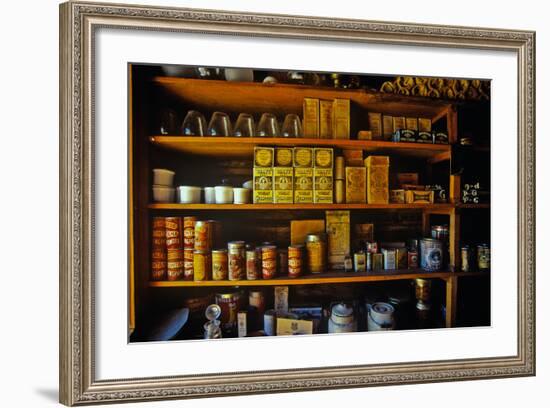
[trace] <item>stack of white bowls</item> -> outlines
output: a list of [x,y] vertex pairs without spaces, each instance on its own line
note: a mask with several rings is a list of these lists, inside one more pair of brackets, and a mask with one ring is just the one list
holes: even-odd
[[175,189],[173,186],[173,181],[175,172],[167,169],[153,169],[153,200],[156,202],[165,203],[169,203],[174,202],[175,194]]

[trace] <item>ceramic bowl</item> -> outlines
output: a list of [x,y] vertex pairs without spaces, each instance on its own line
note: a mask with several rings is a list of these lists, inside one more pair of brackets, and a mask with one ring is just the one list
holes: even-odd
[[216,186],[215,189],[215,196],[216,204],[229,204],[233,203],[233,188],[230,186]]
[[160,202],[167,203],[174,202],[175,189],[172,187],[165,186],[161,185],[153,185],[153,200],[156,202]]
[[234,204],[247,204],[251,202],[251,190],[252,189],[236,187],[238,188],[233,188]]
[[196,186],[178,186],[178,202],[185,204],[197,204],[201,202],[201,188]]
[[165,186],[172,187],[174,178],[175,172],[167,169],[153,169],[153,185],[161,186]]

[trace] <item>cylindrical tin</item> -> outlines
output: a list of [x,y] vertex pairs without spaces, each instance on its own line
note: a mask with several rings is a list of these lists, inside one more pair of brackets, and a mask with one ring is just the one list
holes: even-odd
[[264,314],[264,331],[267,336],[274,336],[276,333],[276,314],[275,310],[267,310]]
[[224,293],[215,295],[215,303],[219,305],[221,309],[221,313],[220,318],[222,330],[229,332],[235,332],[237,325],[237,314],[239,309],[240,295],[239,291],[232,293]]
[[427,279],[424,279],[418,278],[416,279],[415,280],[415,291],[416,299],[419,301],[425,302],[429,302],[431,299],[431,280]]
[[395,310],[391,304],[382,302],[378,302],[373,304],[369,309],[367,319],[367,331],[382,331],[393,330],[395,326],[394,314]]
[[258,312],[258,316],[262,316],[264,314],[265,310],[265,297],[262,291],[250,291],[249,294],[249,306],[256,308],[257,312]]
[[461,271],[464,272],[469,272],[473,270],[474,269],[473,260],[473,252],[469,246],[467,245],[466,245],[461,247]]
[[288,277],[295,278],[301,276],[303,267],[303,245],[292,245],[288,247]]
[[245,261],[246,257],[245,252],[245,241],[232,241],[228,243],[228,276],[229,280],[240,280],[244,278],[245,274]]
[[185,250],[184,248],[184,280],[186,280],[190,281],[194,280],[194,249],[190,248],[186,248]]
[[166,280],[167,278],[167,263],[164,259],[164,261],[152,261],[151,264],[151,280],[155,281]]
[[326,268],[326,259],[327,253],[326,234],[310,234],[306,236],[306,241],[307,263],[309,272],[314,274],[319,273],[325,272]]
[[184,240],[184,249],[194,249],[195,229],[195,225],[197,218],[193,216],[188,216],[183,218]]
[[194,234],[194,249],[200,251],[210,251],[212,248],[212,236],[209,221],[196,221],[195,225]]
[[[258,259],[258,252],[254,249],[247,249],[246,252],[246,280],[255,280],[260,279],[260,274],[261,276],[260,269]],[[261,258],[261,252],[260,255]]]
[[477,262],[478,270],[481,271],[488,271],[490,268],[490,249],[488,245],[486,244],[481,244],[477,246]]
[[396,248],[396,269],[407,269],[408,265],[408,250],[405,248]]
[[[165,217],[153,217],[152,224],[152,239],[151,243],[152,253],[152,261],[166,261],[166,230]],[[155,273],[154,271],[153,276],[158,276],[161,270],[157,268]],[[164,276],[166,273],[166,264],[163,268],[164,272]]]
[[178,280],[182,280],[184,277],[184,270],[183,249],[167,249],[167,279],[171,281]]
[[436,271],[441,270],[443,263],[443,243],[441,240],[430,238],[425,238],[420,241],[420,268],[430,271]]
[[167,259],[167,253],[166,248],[162,248],[162,247],[159,248],[153,247],[151,254],[151,257],[152,261],[166,261]]
[[345,181],[343,180],[338,179],[334,180],[334,187],[335,195],[334,193],[335,199],[335,203],[339,204],[344,203],[345,195]]
[[435,225],[431,227],[431,236],[432,238],[441,240],[447,242],[449,238],[449,227],[446,225]]
[[418,260],[418,252],[416,251],[409,250],[408,253],[408,259],[407,266],[408,264],[408,269],[416,269],[419,267]]
[[153,221],[152,224],[153,230],[161,229],[164,230],[165,228],[165,217],[153,217]]
[[381,253],[372,253],[372,257],[373,261],[372,262],[372,266],[373,270],[380,270],[384,269],[384,255]]
[[169,249],[183,249],[183,236],[182,221],[181,217],[165,217],[166,235],[166,247]]
[[277,248],[274,246],[262,246],[262,275],[263,279],[270,279],[274,278],[276,274],[277,258]]
[[279,276],[283,276],[288,274],[288,250],[286,249],[277,249],[278,270]]
[[345,170],[344,157],[342,156],[337,156],[335,160],[335,180],[345,180]]
[[228,280],[228,251],[225,249],[217,249],[212,251],[212,280],[218,281],[221,280]]
[[153,237],[152,240],[152,247],[155,248],[161,248],[166,249],[166,241],[165,232],[163,229],[162,234],[164,236],[160,237]]
[[209,280],[209,273],[212,269],[211,262],[211,255],[209,251],[194,250],[194,281],[204,281]]
[[222,225],[220,221],[214,220],[209,220],[206,222],[208,222],[210,230],[211,242],[212,248],[219,248],[223,246],[222,237]]

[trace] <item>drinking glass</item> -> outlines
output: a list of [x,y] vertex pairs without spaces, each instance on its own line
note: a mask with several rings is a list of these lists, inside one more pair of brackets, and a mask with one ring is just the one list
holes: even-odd
[[190,110],[185,117],[181,127],[181,133],[186,136],[205,136],[206,126],[206,121],[203,115],[199,111]]
[[235,126],[234,132],[234,136],[239,137],[251,137],[255,136],[255,129],[254,120],[252,115],[245,113],[241,113],[238,117]]
[[259,137],[279,137],[280,134],[279,127],[276,116],[270,113],[263,113],[258,126],[257,133]]
[[229,117],[226,113],[220,112],[214,112],[209,123],[207,133],[210,136],[231,136],[232,134],[230,121]]
[[295,114],[287,114],[284,121],[282,131],[282,137],[288,137],[297,138],[302,137],[302,128],[300,118]]

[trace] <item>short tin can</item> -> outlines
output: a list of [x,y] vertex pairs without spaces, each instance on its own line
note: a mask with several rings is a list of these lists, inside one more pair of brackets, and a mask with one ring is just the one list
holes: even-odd
[[212,280],[218,281],[223,280],[228,280],[228,251],[225,249],[217,249],[212,251]]
[[260,279],[260,272],[261,268],[260,265],[259,258],[261,258],[261,251],[260,253],[260,257],[258,257],[258,253],[256,249],[247,249],[246,252],[246,280],[255,280]]
[[366,272],[366,256],[365,252],[361,251],[359,251],[354,253],[354,268],[355,272]]
[[232,241],[228,243],[228,276],[229,280],[242,280],[245,276],[245,261],[246,257],[245,250],[245,241]]
[[211,255],[209,251],[194,250],[194,281],[204,281],[209,280],[209,273],[212,269],[211,264]]
[[186,280],[190,281],[194,280],[194,249],[190,248],[186,248],[185,250],[184,248],[184,280]]
[[303,259],[304,245],[292,245],[288,247],[288,277],[294,278],[298,277],[302,275],[303,263]]
[[478,270],[481,271],[488,271],[490,268],[490,249],[488,245],[486,244],[481,244],[477,246],[477,262]]
[[183,225],[184,247],[186,249],[194,249],[195,229],[195,225],[197,218],[193,216],[188,216],[183,218]]
[[449,238],[449,229],[448,225],[435,225],[431,227],[431,236],[432,238],[441,240],[446,242]]
[[394,249],[390,249],[382,248],[382,252],[384,259],[384,269],[387,270],[392,270],[397,269],[396,264],[396,250]]
[[420,268],[430,271],[437,271],[442,269],[443,263],[443,243],[441,240],[432,238],[425,238],[420,241]]
[[310,234],[306,236],[306,240],[307,264],[310,273],[316,274],[325,272],[326,268],[327,244],[326,238],[326,234]]
[[372,257],[373,261],[372,264],[373,270],[380,270],[384,269],[384,255],[381,253],[372,253]]
[[165,227],[166,247],[169,249],[179,249],[183,248],[183,236],[182,221],[181,217],[165,217]]
[[171,281],[178,280],[183,280],[184,276],[184,268],[183,249],[167,249],[167,279]]
[[276,269],[277,263],[277,248],[274,246],[262,246],[262,279],[271,279],[275,277],[277,268]]
[[166,280],[167,278],[167,264],[166,260],[158,261],[153,260],[151,263],[151,280],[155,281]]
[[212,236],[209,221],[196,221],[194,231],[194,249],[200,251],[210,251],[212,248]]

